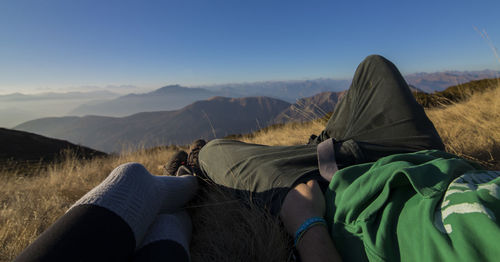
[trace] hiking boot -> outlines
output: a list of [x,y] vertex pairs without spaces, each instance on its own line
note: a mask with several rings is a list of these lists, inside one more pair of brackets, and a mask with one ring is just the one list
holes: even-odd
[[202,148],[206,143],[206,141],[202,139],[199,139],[195,141],[190,145],[190,151],[187,160],[187,165],[192,169],[193,173],[197,176],[203,176],[204,178],[204,175],[200,168],[198,157],[199,153]]
[[317,138],[319,137],[315,135],[313,134],[312,134],[309,139],[307,145],[314,144],[318,144]]
[[164,170],[163,175],[168,176],[175,176],[177,171],[180,166],[185,165],[186,165],[187,161],[188,155],[185,151],[181,150],[174,154],[170,160],[168,161],[166,165],[164,165]]

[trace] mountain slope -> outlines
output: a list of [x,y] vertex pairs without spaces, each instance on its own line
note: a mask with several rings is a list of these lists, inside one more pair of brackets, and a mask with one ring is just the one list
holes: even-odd
[[66,141],[50,138],[26,132],[10,129],[0,128],[0,144],[2,145],[0,148],[0,161],[12,160],[15,161],[50,161],[55,159],[60,156],[62,150],[70,150],[76,153],[79,157],[88,158],[95,156],[100,156],[105,155],[104,153],[88,148],[70,143]]
[[311,97],[302,98],[285,110],[275,117],[274,123],[300,122],[304,122],[313,120],[333,111],[337,103],[342,97],[345,93],[345,91],[341,92],[326,92],[320,93]]
[[244,133],[266,126],[272,122],[275,116],[290,106],[286,101],[264,97],[235,98],[215,97],[208,100],[196,102],[179,110],[173,111],[144,112],[121,118],[96,116],[51,118],[44,118],[27,122],[15,127],[15,129],[39,133],[48,136],[66,139],[72,142],[86,145],[107,152],[120,151],[124,145],[136,146],[141,144],[147,147],[168,144],[186,144],[197,138],[212,139],[216,137],[223,137],[229,134]]

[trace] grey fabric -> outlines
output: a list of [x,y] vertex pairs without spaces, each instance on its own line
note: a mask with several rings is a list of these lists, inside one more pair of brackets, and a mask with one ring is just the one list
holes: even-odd
[[332,178],[336,171],[338,171],[338,166],[336,162],[335,152],[334,147],[334,140],[331,138],[322,142],[318,145],[317,150],[318,165],[320,174],[323,178],[329,182]]
[[351,87],[336,107],[324,130],[307,145],[291,146],[268,146],[249,144],[228,140],[216,140],[209,143],[201,150],[199,157],[201,169],[216,183],[234,192],[241,198],[270,208],[274,214],[279,211],[282,202],[288,191],[293,185],[310,179],[325,180],[319,175],[316,145],[332,137],[335,162],[339,169],[356,164],[375,161],[381,157],[397,153],[412,152],[427,149],[443,150],[444,146],[437,132],[422,108],[415,100],[406,82],[393,64],[381,56],[374,55],[366,58],[359,66],[355,73]]

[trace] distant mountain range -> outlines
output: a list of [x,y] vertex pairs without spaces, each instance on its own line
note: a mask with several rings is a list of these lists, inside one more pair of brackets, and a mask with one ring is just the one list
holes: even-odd
[[[126,95],[111,100],[92,102],[81,105],[69,112],[69,115],[98,115],[122,117],[140,112],[146,112],[170,110],[175,110],[199,100],[203,100],[214,96],[235,97],[264,96],[283,100],[292,103],[305,97],[324,92],[338,92],[348,89],[350,81],[324,78],[312,80],[294,81],[274,81],[206,86],[191,88],[174,85],[166,86],[148,93]],[[500,71],[486,70],[482,71],[451,71],[432,73],[419,73],[406,75],[407,82],[416,89],[430,93],[443,90],[450,86],[479,79],[496,77],[500,75]]]
[[141,112],[146,112],[172,110],[179,109],[196,101],[208,99],[208,98],[221,95],[221,93],[201,88],[189,88],[176,85],[169,85],[150,92],[141,94],[130,94],[110,100],[92,102],[81,105],[69,112],[69,115],[91,115],[114,116],[126,116]]
[[430,93],[437,91],[442,91],[451,86],[455,86],[457,85],[466,83],[473,80],[477,80],[489,78],[496,78],[500,77],[500,71],[486,70],[480,71],[449,71],[430,73],[417,73],[406,75],[405,77],[408,83],[425,92]]
[[[228,84],[193,87],[184,87],[177,85],[166,86],[147,93],[131,94],[120,96],[114,93],[105,91],[91,92],[49,93],[34,95],[26,95],[18,93],[7,95],[0,95],[0,126],[7,127],[12,127],[29,120],[45,117],[76,116],[92,115],[122,117],[142,112],[165,111],[178,110],[198,100],[203,100],[216,96],[232,97],[265,96],[282,100],[290,103],[294,103],[303,98],[322,92],[338,92],[347,89],[350,84],[349,80],[324,79],[289,81],[273,81],[249,83]],[[418,73],[407,75],[406,78],[410,85],[416,89],[430,93],[443,90],[447,87],[477,79],[500,77],[500,71],[484,70],[482,71],[449,71],[433,73]]]
[[53,92],[49,92],[37,94],[29,94],[15,93],[3,95],[0,95],[0,102],[15,102],[28,101],[51,100],[70,100],[91,99],[95,99],[98,97],[106,98],[110,98],[118,96],[118,94],[107,91],[94,91],[90,92],[67,92],[61,93]]
[[247,83],[227,84],[207,86],[202,86],[202,88],[223,92],[222,96],[233,96],[237,95],[238,97],[261,96],[265,96],[280,99],[292,103],[296,102],[296,100],[314,95],[323,92],[339,92],[348,89],[350,84],[350,80],[323,78],[310,80],[280,81],[270,81]]
[[29,161],[52,161],[58,158],[64,150],[72,150],[78,157],[85,158],[89,158],[97,156],[104,156],[104,153],[81,146],[70,143],[62,140],[49,138],[36,134],[10,129],[0,128],[0,162],[8,161],[9,160],[18,162]]
[[[308,121],[317,113],[316,117],[320,117],[329,110],[332,110],[341,94],[329,92],[325,92],[309,98],[303,99],[297,104],[291,104],[282,100],[266,97],[229,98],[225,97],[214,97],[207,100],[198,101],[179,110],[169,111],[144,112],[125,117],[111,117],[95,116],[73,117],[45,118],[29,121],[14,128],[20,130],[39,133],[47,136],[60,138],[108,152],[117,152],[128,146],[135,148],[139,146],[147,147],[170,144],[187,144],[198,138],[210,139],[223,137],[232,134],[248,133],[270,125],[269,124],[294,121]],[[305,113],[308,109],[312,113]]]
[[148,93],[138,94],[131,94],[119,97],[115,99],[104,101],[87,103],[79,106],[70,112],[69,115],[92,115],[115,116],[119,117],[126,116],[140,112],[146,112],[172,110],[179,109],[196,101],[203,100],[216,96],[237,98],[241,97],[264,96],[279,99],[292,103],[299,99],[313,95],[321,92],[332,91],[340,91],[345,90],[348,86],[348,80],[319,79],[315,80],[295,81],[275,81],[239,84],[232,84],[190,88],[177,85],[166,86]]

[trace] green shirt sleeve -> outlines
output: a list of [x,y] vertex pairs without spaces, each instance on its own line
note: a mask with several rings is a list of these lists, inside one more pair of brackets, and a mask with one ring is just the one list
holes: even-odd
[[329,221],[331,236],[345,261],[358,261],[362,260],[381,261],[448,261],[495,260],[500,257],[500,249],[496,247],[500,237],[498,218],[500,214],[499,186],[500,182],[499,172],[485,171],[475,164],[444,152],[430,150],[415,153],[395,155],[383,158],[376,162],[351,167],[338,171],[333,177],[326,195],[327,207],[327,221]]

